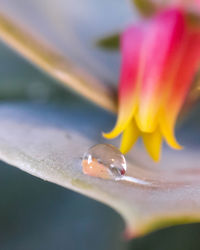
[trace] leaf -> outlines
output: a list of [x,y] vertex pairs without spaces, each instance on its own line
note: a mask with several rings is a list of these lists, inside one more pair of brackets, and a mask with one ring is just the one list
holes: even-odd
[[107,50],[111,50],[111,51],[115,50],[119,50],[120,42],[120,37],[119,33],[115,33],[117,34],[111,34],[113,35],[106,36],[98,40],[96,44],[103,49]]
[[62,57],[59,52],[52,48],[46,43],[42,42],[34,37],[28,32],[23,29],[18,24],[7,17],[1,14],[0,17],[0,35],[3,40],[4,41],[18,52],[37,66],[47,72],[47,73],[75,91],[88,99],[105,108],[112,111],[116,111],[116,103],[114,93],[111,88],[89,75],[88,73],[84,72],[65,58]]
[[157,8],[155,4],[156,3],[154,3],[150,0],[131,0],[134,5],[135,5],[142,15],[146,17],[151,16],[156,12]]
[[[94,44],[97,38],[103,34],[112,32],[117,29],[121,28],[128,20],[132,19],[132,14],[127,3],[118,2],[115,12],[110,13],[116,3],[115,1],[106,2],[106,0],[98,1],[85,0],[84,3],[79,3],[78,9],[76,3],[72,0],[51,2],[47,1],[42,3],[38,0],[32,1],[28,3],[20,3],[20,5],[13,5],[13,1],[1,0],[0,27],[0,38],[6,43],[27,59],[59,81],[59,82],[97,104],[111,111],[116,111],[116,97],[115,93],[118,80],[119,55],[112,55],[99,50]],[[103,12],[106,4],[107,12],[102,15],[102,10]],[[116,18],[120,15],[120,19]]]
[[[199,155],[198,146],[192,151],[184,150],[181,152],[166,151],[160,166],[150,164],[146,155],[141,152],[140,147],[136,147],[131,154],[127,157],[128,169],[126,179],[119,181],[98,179],[84,175],[81,170],[81,158],[84,152],[92,145],[103,141],[100,135],[100,131],[106,131],[112,127],[113,117],[105,112],[96,108],[84,103],[77,104],[76,101],[66,106],[58,106],[26,103],[1,103],[0,108],[0,159],[42,179],[52,182],[79,192],[102,202],[110,206],[120,213],[125,220],[127,227],[126,233],[130,237],[141,235],[156,229],[176,224],[200,221],[200,212]],[[194,139],[190,136],[186,136],[184,140],[188,143]],[[193,127],[193,131],[200,125],[198,120],[196,127]],[[195,133],[197,142],[199,139]],[[184,126],[188,126],[187,122]]]
[[105,0],[84,0],[84,2],[80,2],[78,6],[76,2],[72,0],[67,0],[65,1],[59,0],[55,2],[46,0],[42,1],[38,0],[31,0],[28,2],[20,2],[20,4],[13,4],[13,0],[1,0],[1,13],[5,16],[14,21],[16,25],[18,24],[26,30],[40,42],[44,42],[60,53],[62,57],[85,72],[107,85],[117,86],[118,78],[118,73],[120,58],[116,53],[106,53],[105,51],[101,51],[94,45],[97,38],[102,37],[102,34],[111,34],[116,31],[123,30],[125,26],[136,18],[133,14],[133,12],[128,1],[112,0],[109,1]]

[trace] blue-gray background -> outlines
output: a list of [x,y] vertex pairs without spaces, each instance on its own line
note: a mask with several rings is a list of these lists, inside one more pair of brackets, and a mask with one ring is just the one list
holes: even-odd
[[[120,250],[124,249],[147,250],[187,250],[200,249],[200,224],[193,225],[181,226],[163,230],[135,240],[128,243],[125,242],[122,235],[124,227],[123,221],[119,215],[111,209],[102,204],[76,193],[53,184],[40,180],[2,162],[0,164],[0,250],[66,250]],[[0,100],[12,101],[21,100],[27,100],[35,102],[48,102],[52,103],[57,102],[65,104],[65,101],[76,98],[77,104],[86,102],[76,96],[36,69],[2,44],[0,44]]]

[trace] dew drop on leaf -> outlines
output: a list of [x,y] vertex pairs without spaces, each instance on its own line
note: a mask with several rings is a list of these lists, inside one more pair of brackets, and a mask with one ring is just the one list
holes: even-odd
[[123,177],[126,171],[126,161],[124,156],[117,148],[112,145],[108,144],[98,144],[89,148],[87,152],[84,154],[82,162],[82,167],[83,173],[88,175],[105,179],[111,179],[118,180]]

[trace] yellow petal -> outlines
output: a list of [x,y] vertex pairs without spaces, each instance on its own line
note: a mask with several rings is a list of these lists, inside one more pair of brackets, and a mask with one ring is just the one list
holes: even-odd
[[162,137],[161,133],[159,129],[157,129],[152,133],[144,133],[142,134],[143,142],[146,148],[146,149],[150,155],[153,159],[155,161],[159,161],[160,159],[160,154],[162,146]]
[[136,111],[138,102],[137,101],[136,94],[131,101],[132,102],[127,103],[123,101],[123,103],[119,105],[119,111],[118,118],[116,124],[114,128],[111,132],[107,133],[103,133],[103,136],[108,139],[111,139],[116,137],[125,130],[128,125],[131,121]]
[[136,115],[136,119],[137,125],[142,132],[147,133],[152,133],[156,129],[158,122],[158,120],[156,116],[157,115],[156,110],[155,112],[150,102],[149,107],[149,109],[144,112],[141,111],[141,106],[139,110],[139,111]]
[[166,141],[168,145],[175,149],[180,150],[183,148],[177,141],[174,134],[174,125],[169,125],[169,124],[165,119],[161,119],[160,124],[161,132]]
[[137,140],[140,135],[140,132],[136,124],[135,120],[132,120],[128,125],[126,129],[124,131],[122,136],[120,149],[123,154],[125,154],[130,150]]

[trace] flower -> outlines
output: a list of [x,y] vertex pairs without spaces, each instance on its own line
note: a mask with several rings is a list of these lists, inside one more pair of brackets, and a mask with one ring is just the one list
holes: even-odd
[[173,149],[182,149],[176,140],[174,134],[174,129],[179,112],[185,100],[195,74],[198,69],[200,61],[200,30],[198,26],[190,25],[183,11],[175,8],[162,11],[152,18],[135,25],[128,27],[121,36],[121,43],[122,61],[118,101],[118,118],[114,129],[109,133],[103,133],[104,137],[111,139],[123,133],[120,148],[123,153],[127,153],[141,135],[145,146],[152,159],[156,161],[160,160],[160,155],[163,138]]

